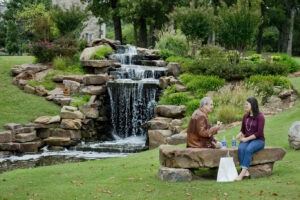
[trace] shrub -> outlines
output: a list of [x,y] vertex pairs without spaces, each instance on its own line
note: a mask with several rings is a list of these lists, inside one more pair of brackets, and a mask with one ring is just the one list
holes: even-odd
[[171,51],[167,49],[161,49],[158,54],[161,58],[165,60],[170,57],[172,56],[176,56],[175,53],[174,53]]
[[169,62],[176,62],[180,64],[181,71],[184,73],[184,72],[188,72],[190,70],[188,70],[194,61],[192,58],[184,57],[175,56],[171,56],[167,58],[166,61]]
[[187,94],[185,93],[172,93],[174,94],[167,95],[162,97],[159,102],[160,105],[185,105],[189,100],[189,98]]
[[46,90],[51,90],[55,89],[56,85],[52,80],[52,77],[55,75],[52,73],[50,73],[46,75],[43,79],[44,80],[38,81],[33,79],[27,82],[27,84],[28,84],[33,87],[36,87],[41,85],[42,87],[43,85]]
[[72,97],[72,101],[71,105],[75,107],[79,107],[77,106],[82,105],[88,103],[91,96],[86,94],[87,95],[73,95]]
[[202,46],[200,50],[199,49],[196,55],[197,58],[202,58],[219,57],[225,57],[226,53],[224,48],[220,46],[214,45],[206,45]]
[[158,34],[158,40],[156,43],[155,48],[158,49],[166,49],[170,51],[172,53],[179,56],[186,56],[188,53],[188,43],[186,38],[183,34],[178,31],[175,33],[170,33],[170,32],[166,30],[167,31],[163,31]]
[[289,67],[285,64],[280,63],[264,62],[259,62],[261,63],[257,63],[255,69],[254,73],[251,75],[287,75],[289,70]]
[[54,64],[55,69],[64,71],[65,70],[72,64],[72,60],[71,59],[67,57],[63,57],[59,56],[60,57],[55,57],[53,61],[53,66]]
[[233,105],[227,104],[228,105],[224,104],[225,105],[220,106],[215,109],[213,115],[214,113],[214,119],[215,119],[219,121],[223,121],[222,122],[227,124],[235,121],[239,121],[242,119],[243,113],[242,111],[241,113],[241,109]]
[[187,116],[191,116],[196,109],[199,108],[200,104],[200,98],[198,99],[194,99],[188,102],[187,101],[186,108],[186,114]]
[[106,55],[111,54],[115,51],[109,46],[104,45],[93,53],[90,59],[100,60],[104,59]]
[[180,78],[183,83],[190,91],[202,94],[204,94],[209,91],[216,90],[217,90],[224,85],[225,81],[224,79],[221,79],[215,76],[199,76],[186,74],[182,74],[180,77]]
[[255,75],[257,76],[252,76],[244,82],[246,82],[246,84],[247,88],[251,88],[255,90],[257,94],[258,95],[262,96],[262,100],[264,104],[270,96],[274,94],[275,94],[274,87],[275,86],[280,86],[280,87],[288,89],[291,88],[291,83],[287,78],[280,76],[274,76],[268,75],[270,76]]
[[57,49],[53,43],[46,41],[39,41],[41,42],[36,42],[31,46],[29,46],[29,50],[36,58],[38,63],[39,62],[43,62],[41,63],[47,62],[51,62],[56,55],[56,49]]
[[291,57],[286,54],[274,54],[276,55],[272,56],[272,60],[277,63],[283,64],[287,66],[288,68],[288,72],[291,73],[298,71],[299,67],[299,64]]

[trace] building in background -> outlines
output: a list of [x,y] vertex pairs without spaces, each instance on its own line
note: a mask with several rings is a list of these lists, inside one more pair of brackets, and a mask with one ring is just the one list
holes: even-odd
[[[98,20],[98,18],[91,16],[85,23],[85,27],[82,32],[81,34],[81,38],[86,38],[88,43],[89,42],[96,38],[105,38],[106,36],[106,26],[104,23],[99,25]],[[67,9],[71,7],[72,5],[76,5],[83,8],[84,9],[85,6],[79,1],[81,0],[52,0],[52,4],[60,6],[61,8],[65,8]]]

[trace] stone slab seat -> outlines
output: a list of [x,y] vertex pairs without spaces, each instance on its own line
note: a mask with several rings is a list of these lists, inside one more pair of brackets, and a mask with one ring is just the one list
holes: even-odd
[[[180,148],[168,147],[164,146],[159,148],[159,158],[161,166],[165,171],[165,168],[178,169],[187,169],[210,168],[215,168],[219,166],[219,162],[221,157],[225,157],[229,151],[230,156],[233,157],[236,166],[239,166],[238,157],[238,150],[230,148],[222,149],[195,148]],[[253,159],[251,163],[250,170],[251,178],[256,178],[261,177],[268,176],[272,174],[273,164],[277,161],[282,159],[286,153],[285,149],[278,147],[264,147],[266,148],[258,152],[253,155]]]

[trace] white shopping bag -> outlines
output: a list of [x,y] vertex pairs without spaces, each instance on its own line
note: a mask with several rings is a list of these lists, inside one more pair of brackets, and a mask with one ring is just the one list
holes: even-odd
[[227,182],[234,181],[237,177],[238,175],[237,170],[234,163],[233,158],[234,157],[222,157],[220,160],[218,172],[217,178],[217,182]]

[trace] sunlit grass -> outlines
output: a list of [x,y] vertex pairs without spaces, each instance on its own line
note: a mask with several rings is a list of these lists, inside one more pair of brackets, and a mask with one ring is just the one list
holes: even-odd
[[25,56],[14,56],[16,57],[8,56],[0,56],[0,112],[0,130],[3,130],[3,125],[7,123],[28,123],[30,122],[39,116],[46,115],[55,115],[59,114],[60,107],[51,102],[48,102],[44,97],[40,97],[26,93],[13,84],[12,83],[11,69],[14,65],[28,63],[32,63],[34,59],[33,57]]
[[[222,183],[218,183],[214,180],[186,182],[182,183],[173,183],[160,181],[157,177],[157,172],[159,168],[159,154],[157,149],[136,154],[123,158],[116,158],[77,163],[66,164],[28,169],[16,170],[0,174],[0,199],[62,199],[66,200],[83,199],[107,199],[150,200],[154,199],[159,200],[171,200],[206,199],[210,200],[217,199],[228,199],[232,200],[239,199],[287,199],[292,200],[300,199],[299,187],[300,181],[300,163],[299,152],[291,149],[287,140],[289,128],[294,121],[299,121],[300,103],[297,103],[294,107],[276,115],[267,117],[265,130],[266,142],[267,146],[277,146],[285,148],[287,153],[283,160],[275,163],[272,176],[263,178],[246,180],[240,182]],[[219,138],[224,134],[229,137],[238,133],[241,127],[235,127],[217,135]],[[291,80],[297,90],[300,91],[300,78],[292,78]]]

